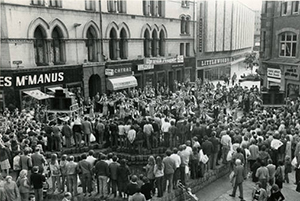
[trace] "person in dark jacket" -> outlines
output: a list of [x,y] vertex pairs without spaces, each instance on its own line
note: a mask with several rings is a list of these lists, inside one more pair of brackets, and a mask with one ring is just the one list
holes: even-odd
[[107,191],[106,193],[107,187],[107,181],[109,177],[109,169],[108,165],[105,161],[106,158],[105,155],[101,154],[100,156],[100,160],[96,163],[94,170],[94,172],[96,175],[96,177],[99,182],[98,189],[98,194],[100,194],[100,198],[105,198],[107,195]]
[[118,160],[117,156],[114,155],[112,158],[113,162],[109,164],[108,169],[109,167],[109,175],[110,181],[110,185],[112,188],[112,193],[116,198],[117,194],[117,180],[118,176],[117,172],[118,168],[120,165],[117,161]]
[[85,197],[87,194],[87,189],[90,197],[91,196],[92,188],[92,167],[90,163],[86,161],[87,156],[85,155],[87,154],[82,154],[81,157],[81,161],[78,162],[78,169],[79,177],[81,181],[84,195]]
[[208,137],[206,136],[204,136],[204,143],[203,141],[201,148],[202,146],[203,154],[207,155],[209,159],[207,163],[207,171],[211,169],[211,162],[210,162],[212,159],[212,155],[214,151],[214,147],[212,142],[208,140]]
[[126,191],[129,197],[128,196],[128,200],[131,200],[132,196],[138,191],[139,187],[137,182],[138,178],[136,175],[132,175],[130,182],[127,186]]
[[152,186],[149,179],[147,177],[143,177],[143,181],[144,183],[141,187],[141,193],[145,196],[146,200],[151,200],[152,196],[151,197]]
[[33,186],[35,196],[35,200],[38,201],[43,201],[43,184],[46,180],[45,176],[39,173],[39,168],[38,166],[34,166],[33,168],[33,172],[30,177],[30,182],[32,187]]
[[118,175],[117,179],[118,183],[118,187],[120,195],[122,198],[126,197],[125,193],[127,194],[126,188],[128,183],[129,183],[129,176],[131,175],[131,171],[127,165],[126,166],[126,161],[127,160],[123,159],[120,161],[120,165],[117,170],[117,175]]
[[216,137],[216,133],[217,132],[213,131],[210,140],[211,141],[213,145],[213,149],[211,161],[211,168],[214,170],[216,167],[218,159],[218,155],[220,148],[220,140]]
[[64,124],[62,128],[62,134],[65,138],[65,144],[67,148],[70,148],[71,146],[71,138],[73,134],[71,128],[68,123],[69,122],[64,122]]

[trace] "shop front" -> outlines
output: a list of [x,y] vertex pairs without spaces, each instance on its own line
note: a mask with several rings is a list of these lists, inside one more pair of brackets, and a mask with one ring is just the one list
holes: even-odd
[[19,108],[27,108],[34,107],[38,104],[44,105],[48,105],[47,100],[53,96],[48,94],[53,94],[53,88],[66,88],[77,95],[82,93],[82,87],[83,71],[81,65],[71,66],[50,67],[44,68],[38,68],[22,69],[14,70],[16,69],[1,70],[0,83],[1,92],[2,96],[2,105],[10,109]]
[[299,97],[300,97],[300,71],[299,66],[295,65],[284,65],[280,68],[283,68],[283,73],[285,85],[286,96],[293,99]]
[[105,71],[106,79],[106,88],[108,93],[113,93],[111,92],[117,91],[124,90],[137,87],[138,83],[137,79],[133,76],[132,69],[132,63],[118,63],[116,64],[107,64],[106,67]]
[[231,73],[231,63],[233,60],[233,58],[231,57],[226,57],[224,58],[218,58],[201,60],[197,60],[197,68],[196,66],[197,72],[197,78],[203,80],[211,81],[218,80],[223,80],[225,76],[230,77]]
[[149,86],[156,87],[160,86],[164,86],[164,87],[168,86],[170,90],[173,90],[175,82],[182,82],[185,80],[184,61],[183,56],[175,56],[177,57],[163,58],[165,57],[159,58],[145,58],[143,63],[136,63],[133,68],[134,72],[134,76],[137,78],[139,87],[143,88]]
[[277,86],[281,87],[281,78],[282,74],[281,73],[281,69],[279,68],[268,68],[267,71],[267,88],[269,88],[273,86]]

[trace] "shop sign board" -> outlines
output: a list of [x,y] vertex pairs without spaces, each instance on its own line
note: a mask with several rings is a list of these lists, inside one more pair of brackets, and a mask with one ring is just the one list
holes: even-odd
[[0,87],[13,87],[22,88],[33,87],[37,85],[41,86],[45,86],[50,85],[61,83],[66,83],[77,82],[82,81],[83,74],[81,66],[71,66],[73,67],[57,70],[56,68],[54,69],[44,70],[36,69],[31,71],[27,71],[26,69],[23,71],[14,72],[10,74],[1,74],[0,77]]
[[272,68],[268,68],[267,71],[267,76],[270,77],[279,78],[280,80],[281,76],[281,70],[280,69]]
[[197,63],[197,67],[203,67],[212,65],[223,64],[231,62],[233,60],[232,57],[227,57],[223,58],[209,59],[202,60],[198,60]]
[[152,64],[139,64],[137,67],[138,71],[140,71],[154,69],[154,65]]
[[295,80],[299,80],[299,67],[297,66],[283,66],[284,72],[284,76],[286,79]]
[[166,58],[162,57],[163,58],[145,58],[144,63],[147,64],[160,64],[175,63],[182,63],[184,62],[184,58],[183,55],[179,55],[175,57]]
[[126,74],[131,75],[132,73],[132,65],[131,63],[121,64],[120,63],[118,64],[107,65],[107,67],[105,71],[105,73],[107,76],[106,71],[108,74],[108,76],[115,76],[124,75]]

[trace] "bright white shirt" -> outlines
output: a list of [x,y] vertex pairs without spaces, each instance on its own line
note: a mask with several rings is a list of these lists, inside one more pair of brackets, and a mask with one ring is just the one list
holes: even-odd
[[97,159],[95,157],[91,156],[87,156],[86,161],[88,162],[93,166],[95,162]]
[[118,125],[119,136],[120,135],[124,135],[125,133],[124,125]]
[[170,158],[171,158],[175,161],[175,165],[177,169],[179,167],[181,163],[181,159],[179,155],[177,154],[173,154],[175,153],[171,154]]
[[164,176],[164,164],[162,164],[162,169],[160,170],[158,170],[157,165],[157,163],[154,167],[154,173],[155,177],[160,177]]
[[227,134],[226,134],[222,136],[221,139],[221,144],[225,146],[229,146],[230,148],[231,144],[231,139],[229,135]]
[[168,132],[169,128],[171,125],[169,122],[165,122],[163,123],[161,128],[162,132]]
[[135,141],[136,135],[136,131],[134,129],[130,129],[128,132],[128,136],[127,134],[128,140],[131,142],[129,143],[133,143],[134,139]]

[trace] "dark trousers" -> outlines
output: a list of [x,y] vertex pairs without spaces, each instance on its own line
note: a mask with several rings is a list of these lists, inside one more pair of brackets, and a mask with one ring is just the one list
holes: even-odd
[[169,147],[170,145],[170,133],[166,132],[164,132],[164,143],[165,147]]
[[54,144],[53,136],[48,136],[47,139],[47,149],[48,151],[52,151],[53,149],[53,142]]
[[61,136],[57,135],[54,135],[53,139],[54,141],[54,150],[57,151],[61,151],[61,144],[62,146],[61,140]]
[[77,185],[77,175],[68,175],[67,177],[67,181],[69,192],[71,192],[73,196],[77,195],[77,190],[78,186]]
[[191,160],[191,179],[195,179],[198,178],[198,170],[199,164],[198,160]]
[[185,166],[181,166],[179,167],[180,173],[180,179],[182,184],[185,185],[186,185],[186,177],[185,170]]
[[112,192],[116,197],[117,195],[117,180],[111,180],[113,179],[110,180],[112,191]]
[[74,135],[75,146],[78,147],[80,147],[82,139],[82,134],[81,133],[77,133],[77,131]]
[[83,191],[83,193],[86,193],[88,191],[90,194],[92,191],[92,184],[91,175],[89,174],[82,174],[80,177],[81,182]]
[[232,195],[235,196],[237,188],[239,187],[240,195],[240,197],[244,198],[243,197],[243,181],[242,183],[236,184],[234,185]]
[[173,187],[172,188],[173,184],[173,173],[171,174],[166,174],[164,175],[165,179],[164,182],[165,180],[165,185],[164,186],[166,190],[167,188],[168,193],[170,193]]
[[158,195],[156,196],[161,197],[163,196],[163,176],[161,177],[156,177],[156,184],[158,191]]
[[176,169],[173,176],[173,188],[176,189],[177,187],[177,183],[180,178],[180,171],[179,167],[177,168]]

